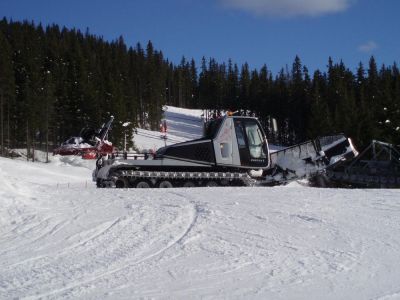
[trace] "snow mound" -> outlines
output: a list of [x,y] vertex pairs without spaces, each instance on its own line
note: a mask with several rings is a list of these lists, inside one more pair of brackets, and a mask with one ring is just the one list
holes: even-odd
[[86,160],[81,158],[81,156],[64,156],[56,155],[52,157],[51,162],[53,164],[58,166],[62,166],[79,167],[86,168],[92,170],[95,168],[95,164],[96,160]]
[[[51,165],[67,167],[81,167],[86,168],[92,170],[95,168],[95,160],[84,160],[81,156],[75,155],[64,156],[48,154],[48,163],[47,160],[47,155],[45,151],[35,150],[35,163],[43,163]],[[13,159],[19,161],[27,161],[26,154],[27,153],[26,149],[16,149],[12,151],[20,156]],[[29,158],[29,162],[33,159]]]
[[199,109],[188,109],[171,106],[165,106],[164,105],[163,110],[166,116],[173,114],[181,116],[194,117],[192,118],[197,119],[201,118],[204,112],[203,110]]

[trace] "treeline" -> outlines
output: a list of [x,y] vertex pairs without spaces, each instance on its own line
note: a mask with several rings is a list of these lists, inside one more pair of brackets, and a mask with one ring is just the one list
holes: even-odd
[[[364,147],[373,139],[377,139],[400,145],[400,76],[399,69],[396,63],[391,66],[383,65],[378,69],[375,59],[371,56],[367,69],[360,63],[355,73],[346,68],[343,62],[335,63],[329,58],[326,72],[316,71],[311,75],[306,66],[301,65],[300,57],[296,57],[290,69],[283,69],[274,77],[265,64],[260,70],[250,70],[246,63],[239,70],[238,66],[231,62],[227,64],[219,64],[211,59],[208,64],[203,59],[199,82],[199,104],[203,107],[228,107],[234,110],[239,110],[244,114],[258,116],[266,129],[270,139],[279,144],[290,145],[313,137],[335,133],[343,133],[352,137],[360,147]],[[277,131],[273,132],[273,118],[277,123]]]
[[168,91],[166,90],[167,80],[176,70],[163,56],[161,52],[153,49],[150,42],[144,50],[139,44],[134,48],[128,49],[122,38],[112,42],[105,42],[103,38],[75,30],[71,30],[55,25],[44,27],[27,22],[9,22],[4,18],[0,23],[0,51],[1,145],[10,148],[27,146],[28,148],[35,143],[57,145],[71,135],[77,135],[82,128],[87,125],[97,127],[108,120],[111,115],[115,116],[113,139],[117,144],[121,142],[124,134],[122,124],[128,121],[132,123],[126,130],[132,133],[131,127],[138,126],[157,128],[161,116],[161,106],[166,103]]
[[[14,22],[3,19],[0,23],[0,132],[2,152],[7,148],[57,145],[71,135],[76,135],[84,126],[91,125],[95,127],[106,121],[112,115],[116,117],[112,139],[117,145],[123,141],[124,130],[130,133],[135,126],[157,129],[162,115],[161,107],[165,104],[190,108],[237,110],[246,115],[258,116],[272,142],[282,144],[290,144],[321,135],[342,132],[354,138],[359,146],[366,145],[372,138],[400,144],[400,73],[397,65],[378,67],[372,56],[367,67],[360,64],[355,74],[346,67],[343,62],[335,63],[329,58],[327,71],[315,71],[312,75],[296,56],[292,66],[284,68],[275,77],[265,65],[252,71],[247,64],[239,66],[231,61],[221,64],[212,59],[203,59],[199,69],[194,61],[183,58],[179,64],[173,64],[166,59],[161,51],[155,50],[150,41],[144,49],[139,43],[134,47],[127,47],[122,37],[112,42],[106,41],[101,37],[53,25],[45,27],[28,22]],[[127,121],[132,123],[127,129],[121,126]]]

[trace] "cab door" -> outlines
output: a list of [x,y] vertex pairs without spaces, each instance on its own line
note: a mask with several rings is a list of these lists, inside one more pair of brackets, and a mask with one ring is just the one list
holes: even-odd
[[269,167],[269,154],[267,141],[264,132],[259,123],[256,119],[250,118],[235,118],[234,121],[235,133],[237,141],[238,149],[240,160],[240,165],[244,167],[259,168],[265,168]]
[[222,121],[222,123],[218,131],[218,135],[214,140],[214,144],[216,163],[219,165],[225,165],[229,166],[232,165],[233,159],[233,138],[234,140],[233,131],[233,122],[232,118],[225,117]]

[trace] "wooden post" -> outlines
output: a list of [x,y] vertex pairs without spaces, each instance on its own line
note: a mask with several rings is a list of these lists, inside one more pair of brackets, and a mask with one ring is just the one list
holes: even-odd
[[29,161],[29,155],[30,151],[29,142],[29,124],[27,120],[26,125],[26,140],[27,156],[27,161]]
[[46,163],[50,162],[49,161],[49,153],[48,149],[49,143],[49,119],[48,104],[48,100],[46,96]]
[[[7,146],[8,152],[11,147],[10,130],[10,101],[7,101]],[[7,151],[7,157],[8,155],[9,151],[8,153]]]
[[35,133],[33,133],[32,138],[32,162],[36,161],[35,160]]

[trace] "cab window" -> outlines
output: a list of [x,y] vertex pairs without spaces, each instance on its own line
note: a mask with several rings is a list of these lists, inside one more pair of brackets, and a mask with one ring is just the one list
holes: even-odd
[[244,124],[240,121],[235,121],[235,130],[238,146],[240,149],[248,147],[246,146],[245,135],[243,125]]
[[247,121],[249,122],[246,122],[246,133],[249,145],[250,156],[253,158],[266,158],[266,154],[263,147],[264,143],[264,139],[260,129],[259,128],[258,124],[250,121],[251,122]]

